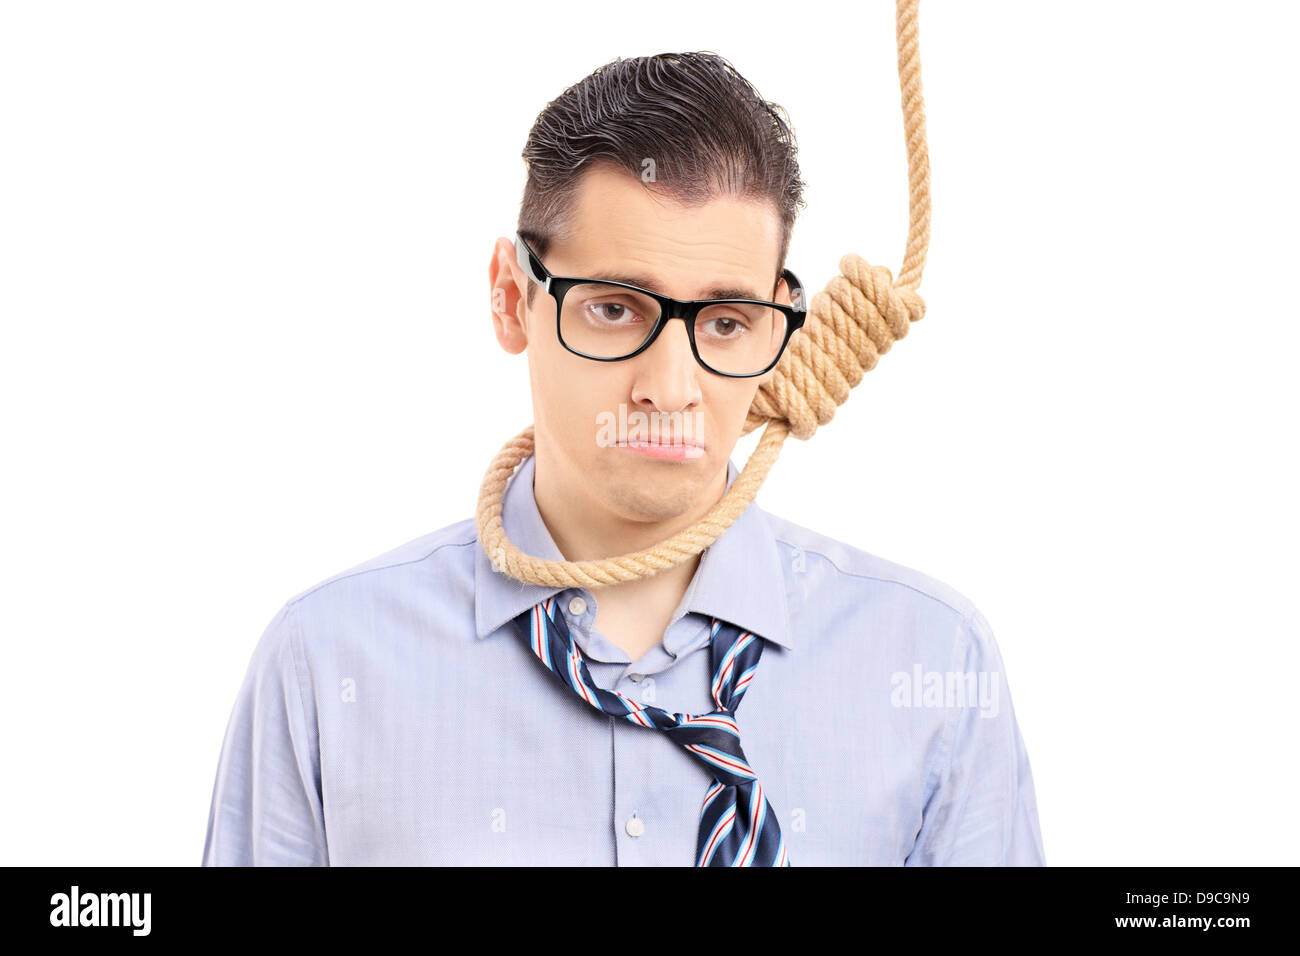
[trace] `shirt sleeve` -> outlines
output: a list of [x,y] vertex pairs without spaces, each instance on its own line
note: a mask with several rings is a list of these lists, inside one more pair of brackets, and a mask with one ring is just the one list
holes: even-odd
[[955,656],[956,674],[963,680],[966,693],[950,710],[946,733],[948,744],[938,778],[925,805],[922,824],[905,866],[1046,866],[1042,844],[1031,768],[1007,687],[1000,652],[987,622],[976,608],[964,619]]
[[227,725],[215,780],[202,862],[202,866],[257,866],[328,865],[320,780],[319,741],[316,720],[304,702],[314,700],[309,684],[304,683],[305,662],[300,666],[301,645],[295,605],[289,602],[276,613],[256,646]]

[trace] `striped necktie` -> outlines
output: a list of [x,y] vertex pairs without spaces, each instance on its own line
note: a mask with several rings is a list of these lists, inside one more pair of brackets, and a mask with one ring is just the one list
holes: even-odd
[[741,748],[735,712],[756,669],[763,647],[763,639],[714,617],[711,627],[712,694],[717,710],[699,716],[670,712],[597,687],[557,605],[555,595],[516,616],[514,624],[533,652],[560,681],[593,708],[643,727],[661,730],[703,762],[716,779],[704,797],[697,842],[696,866],[790,866],[779,822]]

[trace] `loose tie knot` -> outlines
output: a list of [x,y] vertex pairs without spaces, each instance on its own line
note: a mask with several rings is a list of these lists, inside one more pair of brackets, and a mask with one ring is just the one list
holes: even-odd
[[733,711],[719,710],[701,715],[673,714],[677,725],[661,727],[672,740],[700,759],[723,785],[738,787],[755,785],[757,774],[750,765],[740,745],[740,733]]

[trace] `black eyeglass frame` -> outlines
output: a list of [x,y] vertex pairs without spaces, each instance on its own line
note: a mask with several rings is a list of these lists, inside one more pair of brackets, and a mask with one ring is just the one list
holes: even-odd
[[[631,284],[611,280],[555,275],[549,272],[522,236],[517,235],[515,243],[517,262],[526,275],[552,296],[556,303],[556,333],[561,345],[569,352],[594,361],[612,362],[630,359],[643,352],[653,344],[671,319],[680,318],[685,322],[692,351],[697,362],[710,373],[731,378],[749,378],[764,375],[779,363],[793,333],[804,326],[808,308],[749,298],[690,300],[677,300]],[[634,352],[618,357],[594,356],[576,349],[564,341],[560,326],[564,295],[573,287],[584,283],[598,283],[624,288],[650,297],[660,305],[660,314],[645,341]],[[726,373],[711,367],[702,359],[696,344],[694,332],[695,321],[701,309],[720,304],[749,304],[770,306],[783,312],[787,319],[784,339],[774,358],[766,367],[751,373]],[[791,269],[783,269],[778,281],[785,278],[793,301],[804,303],[803,286]]]

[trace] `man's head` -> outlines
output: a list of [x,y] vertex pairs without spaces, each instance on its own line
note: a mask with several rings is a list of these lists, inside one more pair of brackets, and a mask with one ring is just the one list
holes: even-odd
[[[792,292],[780,278],[802,192],[792,133],[780,107],[767,102],[719,56],[698,52],[613,61],[563,93],[537,119],[523,154],[529,171],[517,229],[551,273],[563,276],[614,276],[682,301],[714,297],[717,287],[753,290],[748,297],[790,304]],[[758,387],[772,377],[726,378],[703,369],[693,356],[685,323],[671,320],[648,349],[625,361],[597,362],[568,352],[557,339],[555,302],[519,269],[512,240],[499,238],[490,267],[496,335],[507,352],[528,351],[538,460],[557,470],[574,500],[632,522],[670,522],[698,509],[703,494],[721,492],[726,466]],[[620,439],[626,432],[670,443],[692,438],[703,453],[680,461],[651,458],[609,440],[611,421]],[[652,422],[647,434],[638,411]]]

